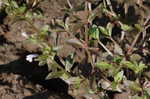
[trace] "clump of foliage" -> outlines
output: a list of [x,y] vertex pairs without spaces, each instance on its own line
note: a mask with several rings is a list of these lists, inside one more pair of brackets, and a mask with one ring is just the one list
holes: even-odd
[[[138,1],[140,0],[129,0],[131,1],[123,0],[96,0],[92,2],[88,1],[84,1],[81,5],[81,9],[77,9],[72,7],[71,3],[68,2],[69,8],[63,9],[63,10],[68,16],[63,19],[65,20],[56,19],[52,20],[52,24],[46,25],[40,29],[37,28],[30,22],[36,32],[37,33],[30,36],[30,40],[40,45],[41,50],[41,54],[36,59],[39,63],[40,66],[47,64],[50,72],[46,79],[57,78],[61,78],[74,88],[79,88],[81,84],[85,84],[88,89],[87,92],[95,94],[104,93],[104,97],[103,95],[102,98],[106,97],[109,99],[107,92],[130,92],[130,96],[134,99],[150,99],[149,82],[149,78],[147,74],[149,73],[149,63],[147,60],[150,54],[149,50],[149,41],[150,37],[149,32],[150,25],[149,22],[150,16],[148,10],[149,0]],[[6,13],[10,16],[14,15],[16,19],[16,17],[24,15],[23,17],[31,20],[32,22],[32,17],[31,17],[34,12],[30,12],[25,3],[20,6],[14,1],[5,0],[5,5]],[[58,53],[63,50],[66,45],[73,48],[72,52],[62,56]],[[59,34],[67,35],[66,39],[64,39],[63,44],[59,44]],[[54,44],[48,42],[48,39],[53,39],[56,43]],[[86,16],[83,19],[82,14]]]

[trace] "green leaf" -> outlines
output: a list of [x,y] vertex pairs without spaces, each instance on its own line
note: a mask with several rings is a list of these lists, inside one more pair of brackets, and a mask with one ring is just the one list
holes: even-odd
[[66,72],[60,77],[64,80],[65,80],[69,79],[70,75]]
[[33,15],[29,10],[25,15],[25,17],[30,19],[34,16]]
[[108,23],[106,27],[106,29],[108,30],[108,34],[111,38],[112,33],[113,25],[112,23]]
[[136,65],[133,63],[129,61],[123,61],[120,63],[126,66],[128,66],[126,67],[134,71],[135,73],[136,69]]
[[127,68],[134,69],[134,64],[132,62],[128,61],[123,61],[120,63],[129,67]]
[[109,36],[108,30],[105,28],[101,26],[99,26],[99,29],[101,33],[107,36]]
[[64,71],[58,71],[56,72],[52,72],[47,75],[46,79],[58,78],[62,76],[64,73]]
[[18,4],[16,3],[18,2],[12,1],[11,0],[11,5],[15,8],[19,8]]
[[125,72],[121,71],[117,73],[114,78],[114,81],[117,83],[121,82],[121,81],[123,78],[124,73]]
[[93,25],[92,28],[90,28],[88,33],[91,38],[95,39],[99,39],[99,28],[95,25]]
[[144,88],[145,92],[145,98],[143,99],[150,99],[150,87],[146,88]]
[[132,29],[132,27],[126,24],[122,24],[121,22],[121,29],[125,31],[131,31]]
[[117,56],[117,58],[116,56],[113,60],[113,62],[118,63],[120,63],[122,61],[122,57]]
[[139,72],[143,71],[143,69],[147,68],[147,66],[141,62],[140,62],[135,72],[135,73],[139,73]]
[[42,29],[42,32],[47,32],[49,29],[49,25],[44,25],[46,26],[42,27],[41,31]]
[[146,65],[141,62],[139,64],[135,62],[136,63],[133,63],[129,61],[122,61],[121,64],[127,66],[127,68],[128,68],[132,70],[137,74],[141,72],[144,68],[147,68]]
[[66,58],[65,63],[65,70],[69,72],[70,72],[71,67],[72,68],[74,61],[74,53],[71,54]]
[[41,56],[37,56],[39,57],[35,59],[35,61],[39,61],[39,66],[42,66],[46,64],[47,62],[47,58],[50,56],[46,55],[39,55]]
[[114,80],[111,85],[112,89],[115,90],[117,86],[118,82],[117,84]]
[[130,88],[131,89],[135,91],[138,92],[142,91],[142,89],[138,83],[134,82],[129,86]]
[[139,31],[143,31],[144,29],[144,27],[139,24],[136,24],[134,25],[137,30]]
[[96,67],[98,67],[98,68],[103,70],[110,69],[113,67],[112,65],[106,62],[98,62],[97,64],[96,62]]
[[19,13],[24,13],[26,11],[26,7],[24,6],[18,8]]
[[150,87],[143,89],[147,92],[145,93],[150,96]]

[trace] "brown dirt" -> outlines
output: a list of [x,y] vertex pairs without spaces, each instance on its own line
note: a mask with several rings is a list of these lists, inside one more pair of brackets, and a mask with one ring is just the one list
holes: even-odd
[[38,84],[34,84],[25,77],[17,74],[11,73],[10,74],[6,73],[1,73],[0,76],[1,80],[0,78],[0,93],[1,99],[70,99],[72,98],[64,94],[59,94],[57,93],[46,89],[42,86]]
[[[46,66],[42,67],[38,67],[36,63],[29,63],[25,60],[25,56],[30,53],[37,52],[39,46],[25,41],[25,39],[21,34],[21,32],[26,32],[30,35],[32,33],[30,25],[25,22],[21,21],[15,22],[17,23],[12,24],[9,18],[5,17],[3,22],[4,23],[0,25],[0,99],[72,99],[74,98],[67,94],[68,88],[67,84],[65,84],[62,80],[58,79],[50,80],[45,80],[45,78],[48,73],[47,68]],[[45,0],[44,2],[40,3],[39,7],[42,9],[46,17],[42,19],[36,19],[34,20],[34,24],[39,28],[45,24],[46,24],[50,23],[52,18],[63,18],[64,14],[62,10],[67,5],[66,0]],[[78,2],[80,3],[83,2],[79,0],[73,1],[75,0],[72,0],[74,8],[78,6]]]

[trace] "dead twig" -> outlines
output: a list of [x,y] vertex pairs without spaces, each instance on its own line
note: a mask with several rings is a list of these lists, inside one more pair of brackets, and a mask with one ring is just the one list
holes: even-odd
[[71,0],[67,0],[67,2],[70,8],[72,9],[73,7],[70,1]]
[[113,56],[112,52],[109,51],[103,43],[99,40],[98,41],[98,42],[105,50],[109,55]]
[[145,30],[141,32],[141,31],[137,34],[133,42],[129,48],[127,52],[127,54],[132,54],[133,47],[134,47],[139,38],[142,33],[143,33],[143,39],[144,39],[146,35],[146,31],[147,27],[149,27],[149,25],[147,26],[145,26],[149,21],[150,20],[150,16],[148,16],[143,25],[146,27],[143,29]]

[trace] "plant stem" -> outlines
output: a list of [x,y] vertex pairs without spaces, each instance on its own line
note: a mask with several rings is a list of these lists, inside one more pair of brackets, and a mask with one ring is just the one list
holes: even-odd
[[88,3],[88,8],[91,13],[92,10],[91,3]]
[[114,13],[110,0],[106,0],[106,2],[109,7],[112,13],[113,11]]
[[70,1],[71,0],[67,0],[67,2],[70,8],[73,9],[73,7]]
[[109,51],[103,43],[99,40],[98,39],[98,43],[106,50],[106,53],[107,51],[109,55],[113,56],[112,52]]

